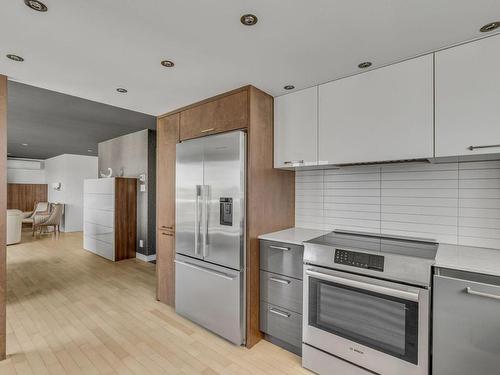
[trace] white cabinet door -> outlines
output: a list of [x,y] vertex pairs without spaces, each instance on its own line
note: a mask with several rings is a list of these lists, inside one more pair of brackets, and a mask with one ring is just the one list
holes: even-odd
[[[500,76],[498,65],[500,58],[500,36],[487,38],[452,48],[436,53],[435,71],[436,89],[436,156],[445,156],[468,155],[491,153],[500,153]],[[496,147],[479,148],[470,150],[470,146],[496,146]]]
[[317,158],[318,106],[317,87],[314,87],[275,98],[274,115],[274,166],[277,168],[297,166],[317,165]]
[[338,164],[428,158],[433,156],[433,58],[431,54],[421,57],[325,84],[319,87],[319,164]]

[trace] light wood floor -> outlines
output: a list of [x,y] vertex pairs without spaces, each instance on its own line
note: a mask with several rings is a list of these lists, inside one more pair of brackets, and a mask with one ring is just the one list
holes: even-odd
[[0,374],[169,374],[311,374],[300,367],[300,358],[263,340],[250,350],[234,346],[175,314],[172,309],[156,301],[154,295],[154,265],[134,260],[114,263],[82,250],[82,233],[61,234],[59,240],[49,236],[33,241],[28,233],[23,233],[23,244],[9,246],[7,250],[8,268],[7,345],[8,359],[0,363]]

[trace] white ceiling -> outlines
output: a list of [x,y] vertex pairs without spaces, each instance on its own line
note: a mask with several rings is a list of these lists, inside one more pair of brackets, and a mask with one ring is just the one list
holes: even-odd
[[[500,1],[496,0],[213,0],[127,0],[116,1],[88,0],[81,1],[43,0],[50,10],[46,13],[35,12],[25,6],[23,0],[1,0],[0,29],[0,72],[17,81],[149,114],[157,115],[207,97],[247,84],[252,84],[275,96],[284,94],[283,85],[292,84],[299,89],[358,72],[357,63],[369,60],[376,67],[482,36],[478,28],[489,22],[500,20]],[[260,20],[255,27],[246,27],[240,24],[239,19],[243,13],[255,13]],[[4,58],[9,52],[25,57],[25,63],[16,63]],[[174,60],[175,68],[163,68],[159,63],[164,58]],[[119,94],[114,90],[118,87],[128,88],[128,94]]]

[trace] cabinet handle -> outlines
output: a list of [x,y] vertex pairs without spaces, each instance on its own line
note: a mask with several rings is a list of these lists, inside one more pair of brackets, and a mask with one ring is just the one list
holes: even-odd
[[289,318],[291,314],[274,308],[270,308],[269,311],[269,312],[279,316]]
[[291,161],[284,161],[285,166],[286,165],[293,164],[304,164],[304,160],[293,160]]
[[210,132],[216,129],[212,128],[208,128],[210,129],[206,129],[199,131],[202,133]]
[[169,229],[173,230],[173,226],[161,226],[161,228],[168,229]]
[[270,245],[269,248],[273,249],[286,251],[290,251],[290,248],[286,247],[285,247]]
[[270,277],[269,280],[274,282],[282,284],[287,285],[291,283],[291,281],[283,279],[272,277]]
[[472,290],[471,286],[466,288],[466,293],[472,295],[489,298],[491,299],[500,300],[500,296],[498,295],[480,292]]
[[162,235],[171,236],[173,236],[173,234],[169,233],[162,232]]
[[491,148],[493,148],[500,147],[500,144],[493,144],[495,145],[490,145],[474,146],[472,145],[467,148],[471,151],[472,151],[476,149]]

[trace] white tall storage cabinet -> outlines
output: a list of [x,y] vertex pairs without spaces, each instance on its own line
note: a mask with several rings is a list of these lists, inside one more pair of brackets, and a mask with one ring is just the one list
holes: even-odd
[[84,249],[85,249],[110,260],[115,261],[114,240],[115,184],[115,178],[105,178],[101,179],[88,179],[84,181]]
[[336,164],[428,158],[433,156],[433,59],[431,54],[329,83],[319,86],[319,164]]
[[102,178],[100,179],[88,179],[84,181],[84,249],[110,260],[115,261],[135,257],[136,247],[136,208],[137,180],[133,178]]
[[436,53],[435,69],[436,83],[436,157],[483,154],[492,153],[500,153],[500,75],[498,69],[498,62],[500,58],[500,36],[494,36],[445,50]]

